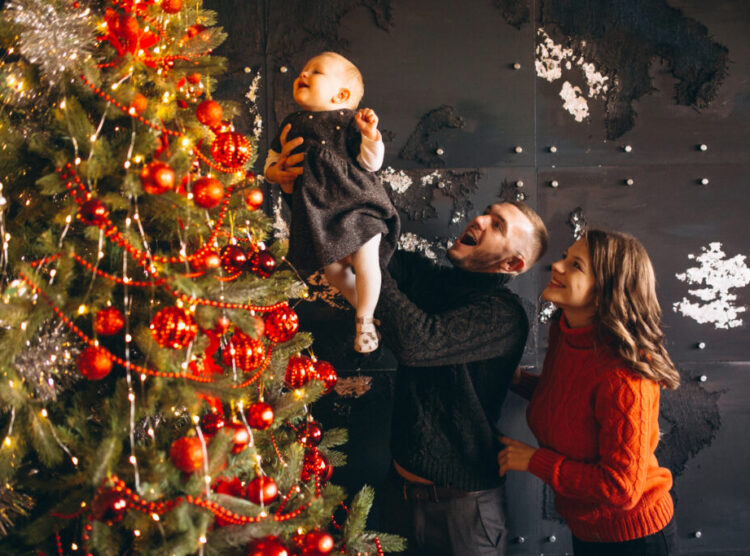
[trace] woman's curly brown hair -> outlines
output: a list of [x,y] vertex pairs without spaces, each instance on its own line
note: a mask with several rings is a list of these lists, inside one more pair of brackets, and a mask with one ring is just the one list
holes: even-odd
[[679,387],[680,377],[664,345],[664,337],[661,326],[661,310],[657,299],[655,275],[650,259],[643,245],[637,239],[627,234],[594,229],[585,231],[583,238],[587,243],[595,282],[594,291],[596,310],[593,320],[595,334],[599,340],[612,346],[618,355],[624,359],[635,373],[656,382],[662,387],[673,389]]

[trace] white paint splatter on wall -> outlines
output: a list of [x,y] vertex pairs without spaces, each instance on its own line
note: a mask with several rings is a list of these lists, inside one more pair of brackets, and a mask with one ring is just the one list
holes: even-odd
[[398,170],[398,171],[391,167],[388,167],[379,173],[379,175],[384,184],[389,185],[394,192],[401,194],[405,193],[413,183],[413,180],[402,170]]
[[688,268],[685,272],[676,275],[677,279],[691,285],[696,285],[701,287],[688,290],[690,295],[696,297],[697,301],[691,301],[685,298],[673,305],[673,310],[702,324],[709,323],[718,329],[727,329],[741,326],[744,322],[739,316],[746,311],[746,307],[737,305],[737,295],[729,291],[750,284],[750,269],[746,264],[744,254],[727,259],[720,242],[711,242],[708,247],[703,247],[700,255],[689,254],[688,258],[696,261],[699,266]]
[[568,81],[565,81],[559,94],[564,102],[562,107],[574,116],[575,121],[581,122],[589,116],[589,112],[588,103],[581,90],[579,87],[571,85]]
[[[605,95],[609,88],[609,77],[599,72],[594,64],[586,61],[582,56],[576,57],[573,49],[564,47],[560,44],[555,43],[543,29],[539,28],[537,32],[539,39],[536,49],[535,64],[537,76],[551,82],[562,78],[564,70],[568,71],[573,69],[574,65],[580,68],[588,88],[587,94],[584,94],[581,88],[573,85],[568,81],[564,81],[559,94],[563,101],[563,108],[572,114],[577,122],[581,122],[589,116],[588,99],[594,99]],[[581,47],[585,46],[585,42],[581,42]]]
[[421,186],[433,185],[437,185],[438,188],[442,189],[451,183],[450,180],[445,180],[445,178],[440,171],[436,170],[428,174],[423,176],[420,180]]
[[430,241],[411,232],[402,232],[398,244],[398,248],[408,252],[417,252],[434,261],[437,261],[438,255],[433,244]]

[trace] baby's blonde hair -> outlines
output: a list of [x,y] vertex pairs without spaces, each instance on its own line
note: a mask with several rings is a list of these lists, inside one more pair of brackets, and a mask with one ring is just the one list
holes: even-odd
[[325,56],[333,58],[342,63],[343,67],[346,84],[350,92],[349,107],[353,109],[357,108],[364,94],[364,87],[362,75],[358,68],[349,60],[343,56],[335,52],[327,51],[319,54],[318,56]]

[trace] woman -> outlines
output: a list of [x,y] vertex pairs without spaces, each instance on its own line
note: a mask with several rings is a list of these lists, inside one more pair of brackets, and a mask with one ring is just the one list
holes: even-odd
[[659,467],[654,452],[659,440],[658,416],[660,387],[677,388],[680,378],[664,347],[652,265],[644,248],[633,236],[590,229],[564,253],[562,259],[553,264],[551,278],[542,296],[562,310],[550,327],[548,348],[541,377],[518,371],[514,379],[517,392],[531,400],[526,414],[529,425],[540,445],[539,450],[511,438],[501,438],[506,447],[497,455],[501,476],[509,470],[530,471],[554,489],[556,508],[572,532],[575,555],[677,555],[673,502],[669,493],[673,481],[669,470]]

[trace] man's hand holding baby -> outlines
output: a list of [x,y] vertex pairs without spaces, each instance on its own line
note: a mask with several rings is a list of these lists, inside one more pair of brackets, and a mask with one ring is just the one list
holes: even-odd
[[378,118],[375,112],[369,108],[363,108],[358,111],[355,116],[355,120],[356,124],[363,136],[372,141],[376,141],[380,140],[380,134],[377,128],[378,122]]
[[300,136],[287,142],[287,136],[291,129],[290,123],[282,131],[280,137],[280,142],[282,147],[279,159],[265,170],[265,176],[268,181],[279,184],[285,193],[291,193],[293,189],[293,185],[297,176],[301,175],[303,170],[301,164],[304,157],[304,153],[290,154],[293,150],[303,143],[303,138]]

